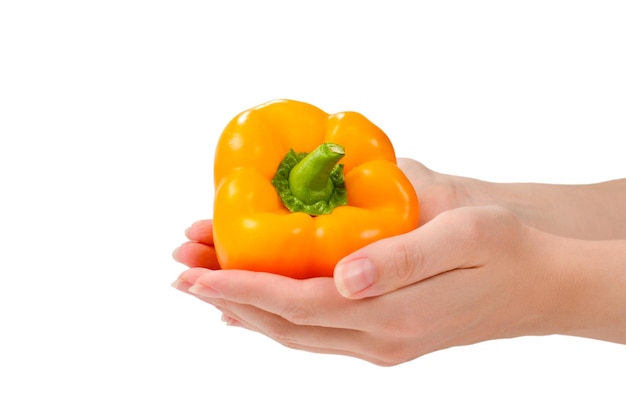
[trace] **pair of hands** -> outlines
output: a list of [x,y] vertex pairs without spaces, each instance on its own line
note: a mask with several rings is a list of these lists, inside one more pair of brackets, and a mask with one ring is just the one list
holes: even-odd
[[512,213],[496,205],[492,199],[479,191],[469,179],[435,173],[415,161],[402,159],[399,164],[414,186],[420,199],[420,227],[406,234],[378,241],[349,255],[338,263],[333,279],[321,278],[298,280],[267,273],[233,270],[219,270],[213,245],[211,220],[197,221],[185,232],[189,240],[174,251],[174,258],[190,268],[182,273],[172,286],[219,308],[226,323],[259,332],[289,347],[313,352],[349,355],[380,365],[395,365],[444,348],[500,338],[560,332],[552,318],[559,318],[551,310],[559,284],[549,277],[554,265],[559,262],[553,252],[558,238],[524,224]]

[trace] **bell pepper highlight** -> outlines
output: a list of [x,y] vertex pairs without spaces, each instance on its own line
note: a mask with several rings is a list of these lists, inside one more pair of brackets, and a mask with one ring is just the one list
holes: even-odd
[[240,269],[274,273],[298,279],[332,276],[335,264],[346,255],[372,242],[413,230],[418,226],[419,205],[418,198],[410,182],[396,164],[394,149],[385,133],[357,111],[329,114],[310,104],[291,100],[275,100],[242,112],[228,123],[218,141],[215,154],[214,169],[215,192],[213,220],[214,243],[219,264],[224,269]]

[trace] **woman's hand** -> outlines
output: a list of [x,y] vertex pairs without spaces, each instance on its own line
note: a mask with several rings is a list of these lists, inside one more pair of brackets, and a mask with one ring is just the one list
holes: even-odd
[[[211,220],[197,221],[185,232],[189,240],[175,251],[174,258],[190,267],[173,285],[179,289],[214,305],[223,312],[226,322],[263,333],[287,346],[316,352],[345,354],[383,365],[397,364],[439,349],[497,338],[558,333],[626,343],[626,240],[586,241],[554,235],[550,231],[583,238],[619,238],[624,236],[623,226],[624,180],[585,186],[572,186],[487,183],[472,179],[439,174],[412,160],[400,160],[399,164],[411,180],[421,199],[421,226],[416,231],[376,242],[349,255],[338,263],[333,278],[297,280],[271,274],[246,271],[220,271],[215,255]],[[605,216],[590,217],[581,227],[581,217],[592,215],[608,197],[612,203]]]
[[[221,271],[193,268],[181,274],[175,286],[212,304],[222,311],[227,322],[264,334],[289,347],[316,352],[349,355],[381,365],[394,365],[443,348],[474,343],[492,339],[557,333],[582,335],[589,330],[597,330],[604,319],[613,318],[613,340],[626,337],[619,327],[625,322],[619,310],[624,293],[623,286],[613,289],[620,292],[605,292],[603,279],[596,277],[597,282],[588,279],[595,270],[570,257],[588,253],[587,242],[557,237],[526,226],[508,211],[493,206],[461,208],[444,212],[422,227],[410,233],[377,242],[363,249],[366,258],[359,259],[358,252],[346,259],[358,262],[353,271],[349,265],[338,266],[339,281],[365,274],[373,278],[372,285],[354,294],[351,289],[341,289],[348,298],[341,296],[331,278],[297,280],[271,274],[237,270]],[[369,264],[364,267],[358,265],[363,259]]]
[[213,233],[212,220],[201,220],[192,224],[184,233],[189,240],[174,250],[173,256],[175,260],[189,267],[200,267],[212,269],[219,269],[220,267],[217,258],[213,240]]
[[426,223],[443,211],[466,206],[476,206],[495,205],[500,206],[512,212],[524,223],[540,230],[562,236],[583,239],[626,239],[626,179],[621,179],[592,184],[574,185],[532,183],[493,183],[470,178],[438,173],[413,160],[407,159],[399,159],[398,164],[409,178],[415,189],[421,202],[420,211],[420,223]]

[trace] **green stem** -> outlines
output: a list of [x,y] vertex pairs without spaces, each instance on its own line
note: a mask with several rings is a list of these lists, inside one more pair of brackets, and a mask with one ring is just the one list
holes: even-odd
[[343,148],[339,145],[330,143],[323,143],[317,148],[301,160],[291,171],[289,175],[289,186],[293,195],[306,204],[313,204],[320,201],[330,201],[335,187],[330,177],[332,171],[335,167],[340,159],[344,157],[345,153]]
[[314,216],[329,214],[338,206],[347,205],[347,194],[343,174],[343,165],[337,163],[344,155],[344,149],[339,145],[325,142],[309,154],[303,153],[297,153],[291,150],[283,158],[272,181],[285,207],[292,212],[302,212]]

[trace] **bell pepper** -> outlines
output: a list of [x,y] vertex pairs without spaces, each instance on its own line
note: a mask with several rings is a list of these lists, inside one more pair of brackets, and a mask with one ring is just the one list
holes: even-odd
[[341,258],[373,241],[407,232],[417,227],[419,210],[418,197],[410,182],[397,165],[393,146],[385,133],[361,114],[354,112],[329,114],[310,104],[291,100],[275,100],[242,112],[229,122],[218,140],[214,163],[215,188],[213,222],[214,243],[219,264],[223,269],[241,269],[275,273],[300,279],[322,276],[332,276],[334,267]]

